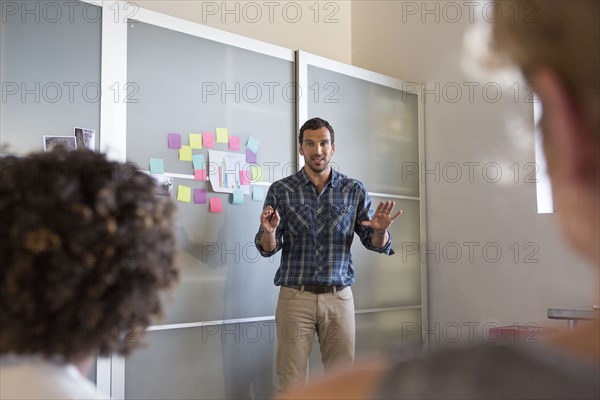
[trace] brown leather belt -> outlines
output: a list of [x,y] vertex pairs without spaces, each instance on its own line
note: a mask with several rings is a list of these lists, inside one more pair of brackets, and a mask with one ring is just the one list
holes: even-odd
[[[303,290],[316,294],[333,293],[337,291],[340,291],[347,287],[342,285],[335,286],[319,285],[303,285]],[[298,290],[302,290],[302,286],[284,286],[294,289]]]

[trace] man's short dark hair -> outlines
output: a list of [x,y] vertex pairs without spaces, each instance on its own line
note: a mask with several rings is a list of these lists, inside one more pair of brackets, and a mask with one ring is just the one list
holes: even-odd
[[105,356],[115,352],[125,355],[133,348],[142,344],[140,339],[152,319],[163,311],[158,290],[169,288],[179,275],[174,265],[175,243],[172,227],[174,206],[170,199],[156,195],[156,187],[151,177],[137,170],[135,165],[108,161],[103,155],[89,151],[68,151],[60,149],[51,152],[34,154],[24,157],[8,156],[0,159],[0,354],[36,354],[48,357],[60,355],[70,362],[97,352]]
[[330,133],[331,140],[331,144],[334,144],[334,131],[330,124],[326,120],[317,117],[310,119],[304,123],[300,129],[299,138],[299,142],[301,146],[303,139],[303,134],[305,130],[317,130],[324,127],[327,128]]

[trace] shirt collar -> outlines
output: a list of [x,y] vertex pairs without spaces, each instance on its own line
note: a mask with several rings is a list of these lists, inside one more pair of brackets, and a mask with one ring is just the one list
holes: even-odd
[[[340,173],[338,172],[332,167],[332,174],[331,179],[329,183],[331,183],[332,187],[339,187],[340,181],[342,177]],[[299,172],[298,174],[301,180],[305,184],[312,183],[312,182],[309,177],[306,173],[303,166]]]

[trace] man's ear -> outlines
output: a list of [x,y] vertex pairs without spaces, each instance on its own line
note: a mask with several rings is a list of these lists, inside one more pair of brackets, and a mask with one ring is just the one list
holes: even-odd
[[304,156],[304,153],[301,144],[299,147],[299,154],[303,156]]
[[551,175],[557,176],[575,183],[589,180],[591,176],[597,174],[598,162],[597,148],[598,144],[598,139],[582,106],[555,72],[545,67],[534,72],[531,77],[536,85],[538,94],[541,100],[543,109],[542,125],[544,133],[544,146],[547,152],[551,154],[548,160]]
[[335,151],[335,146],[334,142],[331,146],[332,152],[331,150],[331,155],[334,155]]

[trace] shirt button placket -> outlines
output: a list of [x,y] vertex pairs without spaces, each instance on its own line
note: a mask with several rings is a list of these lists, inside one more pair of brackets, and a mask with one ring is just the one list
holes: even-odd
[[323,213],[323,207],[320,196],[317,199],[316,222],[317,226],[317,231],[316,256],[316,261],[317,269],[316,267],[317,275],[321,274],[323,266],[323,261],[322,257],[323,251],[323,229],[324,227],[322,215]]

